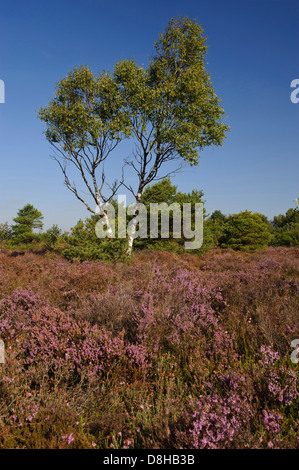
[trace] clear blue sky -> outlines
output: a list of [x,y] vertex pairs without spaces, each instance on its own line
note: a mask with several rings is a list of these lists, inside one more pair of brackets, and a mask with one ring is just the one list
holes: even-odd
[[[299,0],[153,0],[145,2],[138,0],[38,0],[2,0],[0,14],[0,79],[4,80],[6,88],[6,103],[0,105],[0,222],[11,221],[18,209],[30,202],[44,214],[45,229],[56,223],[65,230],[90,214],[63,184],[63,179],[57,164],[50,158],[51,149],[43,134],[43,125],[37,118],[37,111],[53,97],[55,83],[62,78],[76,65],[87,64],[95,72],[112,70],[117,60],[132,57],[141,65],[146,65],[153,51],[153,45],[172,16],[187,16],[198,21],[203,27],[210,47],[207,58],[212,81],[227,115],[226,121],[232,128],[223,146],[201,152],[200,166],[186,169],[172,180],[182,192],[196,188],[204,191],[208,213],[218,209],[227,214],[247,210],[261,212],[270,218],[295,206],[294,198],[299,196],[299,105],[291,102],[291,81],[299,77],[298,49],[299,45]],[[112,175],[119,176],[117,163],[122,157],[116,155],[113,167],[108,168]]]

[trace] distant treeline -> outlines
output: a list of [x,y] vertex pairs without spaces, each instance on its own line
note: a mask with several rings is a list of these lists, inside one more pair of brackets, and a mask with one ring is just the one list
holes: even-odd
[[[6,222],[0,224],[0,241],[3,247],[14,249],[18,248],[29,249],[33,247],[42,249],[59,251],[68,259],[77,258],[81,260],[100,259],[112,259],[125,257],[127,240],[115,238],[111,239],[106,238],[100,239],[96,236],[95,226],[100,217],[94,215],[78,222],[69,232],[64,232],[56,225],[43,232],[43,214],[31,204],[26,204],[17,214],[13,220],[14,224],[10,225]],[[247,210],[236,214],[225,215],[219,209],[208,215],[204,208],[203,237],[203,244],[200,249],[187,251],[197,254],[204,253],[213,248],[228,248],[250,252],[264,249],[268,246],[285,246],[290,247],[299,245],[299,208],[291,208],[283,215],[276,215],[271,222],[265,215]],[[166,202],[167,204],[178,203],[183,207],[183,203],[190,203],[194,208],[196,203],[204,203],[202,190],[193,190],[189,193],[181,193],[168,177],[147,188],[143,194],[142,203],[149,207],[149,204]],[[170,230],[168,238],[162,238],[159,223],[158,238],[136,238],[134,246],[137,250],[146,249],[174,251],[179,253],[185,251],[184,244],[185,240],[183,236],[179,238],[173,237],[171,215],[170,211]],[[115,206],[117,226],[117,201],[111,201]],[[194,211],[191,215],[192,223],[194,229]],[[33,231],[39,229],[39,234]]]

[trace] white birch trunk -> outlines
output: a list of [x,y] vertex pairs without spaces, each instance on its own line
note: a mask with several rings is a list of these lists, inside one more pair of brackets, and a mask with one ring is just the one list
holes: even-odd
[[109,220],[108,216],[106,212],[104,212],[103,215],[103,219],[107,227],[107,232],[108,238],[112,238],[114,237],[112,228],[110,223]]
[[115,235],[111,226],[107,212],[106,210],[105,212],[105,204],[98,202],[97,208],[95,212],[97,214],[102,216],[101,220],[97,222],[96,227],[97,230],[98,223],[99,225],[100,233],[102,232],[102,228],[105,224],[106,226],[106,234],[104,235],[100,235],[98,231],[98,234],[96,230],[96,233],[99,238],[103,238],[103,236],[108,236],[108,238],[114,238]]
[[[130,256],[132,253],[134,240],[136,235],[136,227],[138,223],[138,216],[135,214],[130,226],[130,231],[128,234],[128,243],[127,254]],[[137,200],[134,211],[136,213],[137,210],[141,201],[141,194],[139,191],[137,195]]]
[[132,254],[133,246],[134,241],[136,232],[136,228],[138,221],[137,217],[136,215],[134,219],[132,222],[132,229],[131,229],[129,234],[128,235],[128,243],[127,254],[130,255]]

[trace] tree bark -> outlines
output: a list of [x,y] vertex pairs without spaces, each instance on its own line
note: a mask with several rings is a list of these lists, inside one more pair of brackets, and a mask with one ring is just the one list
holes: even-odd
[[129,234],[128,232],[128,244],[127,253],[130,257],[131,255],[133,250],[133,246],[136,233],[136,227],[138,223],[138,214],[135,213],[137,212],[141,201],[142,192],[139,190],[137,194],[135,207],[134,210],[134,214],[133,218],[131,222],[131,230]]

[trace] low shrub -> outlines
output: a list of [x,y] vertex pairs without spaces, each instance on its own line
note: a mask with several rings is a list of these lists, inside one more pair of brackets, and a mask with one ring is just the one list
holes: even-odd
[[144,250],[128,262],[69,261],[53,252],[41,253],[24,252],[22,256],[11,256],[12,252],[0,252],[0,336],[5,345],[5,363],[1,364],[0,387],[0,448],[133,448],[162,449],[299,448],[298,364],[291,362],[291,341],[299,337],[298,307],[299,273],[299,250],[295,248],[270,248],[253,254],[218,249],[203,256]]

